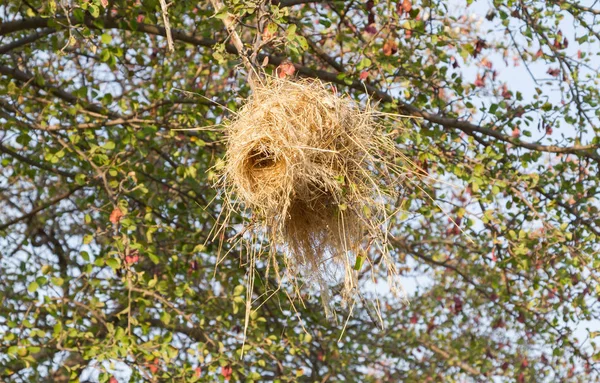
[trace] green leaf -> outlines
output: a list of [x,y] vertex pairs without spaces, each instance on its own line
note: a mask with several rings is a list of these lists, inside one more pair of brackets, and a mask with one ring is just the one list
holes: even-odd
[[288,40],[291,41],[293,41],[294,40],[296,36],[296,32],[297,28],[295,24],[291,24],[287,29],[286,35]]
[[160,318],[161,318],[161,320],[165,325],[169,325],[169,324],[171,320],[171,316],[168,312],[164,311],[163,311]]
[[75,176],[75,180],[78,185],[84,185],[86,182],[86,178],[88,177],[84,174],[78,174]]
[[29,291],[27,292],[33,293],[37,291],[39,287],[39,284],[35,281],[34,281],[30,283],[27,289]]
[[96,18],[99,17],[100,13],[100,10],[98,6],[90,4],[88,8],[89,11],[92,17]]
[[238,296],[242,295],[243,292],[245,288],[243,285],[237,285],[234,289],[233,294],[234,296]]
[[91,243],[94,237],[90,234],[88,234],[84,236],[83,240],[83,244],[86,245]]
[[158,265],[160,262],[160,260],[157,255],[151,252],[147,253],[147,254],[150,260],[156,265]]
[[227,8],[225,7],[223,7],[219,10],[220,11],[213,16],[218,19],[223,20],[227,19],[229,16],[229,12]]
[[361,256],[357,256],[356,259],[354,267],[354,270],[359,271],[360,271],[364,262],[365,258],[366,257]]
[[111,150],[115,148],[116,146],[116,144],[112,141],[108,141],[103,145],[103,149],[104,148],[108,150]]
[[298,42],[300,46],[303,50],[306,50],[310,47],[306,38],[302,36],[296,36],[296,41]]
[[101,39],[102,43],[106,44],[110,44],[112,41],[112,36],[106,33],[101,35]]
[[372,65],[372,61],[369,58],[365,57],[359,62],[359,63],[357,67],[358,70],[362,70],[362,69],[370,67]]
[[120,269],[120,262],[118,259],[114,258],[110,258],[105,261],[106,265],[110,267],[114,270],[117,270],[119,267]]

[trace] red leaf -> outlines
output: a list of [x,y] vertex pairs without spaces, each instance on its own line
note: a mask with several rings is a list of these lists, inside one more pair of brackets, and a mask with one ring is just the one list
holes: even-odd
[[475,58],[481,53],[484,48],[487,48],[487,44],[486,41],[480,38],[476,41],[476,42],[473,54],[473,58],[474,56]]
[[278,66],[277,70],[279,78],[284,78],[287,76],[291,76],[295,73],[296,69],[293,63],[289,61],[284,61],[283,63]]
[[427,333],[430,334],[431,332],[436,326],[434,322],[434,318],[430,318],[432,319],[428,322],[427,329]]
[[555,69],[549,68],[546,73],[554,77],[558,77],[560,74],[560,69],[558,68],[553,68]]
[[461,299],[458,297],[456,296],[453,298],[454,302],[454,306],[453,310],[455,314],[456,314],[460,313],[463,309],[463,303]]
[[123,216],[123,213],[119,207],[115,207],[111,213],[109,219],[110,222],[114,224],[117,224]]
[[153,374],[157,372],[158,370],[158,362],[159,364],[158,358],[155,358],[152,363],[152,364],[149,365],[149,369]]
[[484,87],[485,85],[485,76],[486,75],[482,76],[479,74],[478,73],[475,81],[474,84],[477,87]]
[[375,14],[371,12],[371,13],[368,14],[368,24],[374,24],[375,22]]
[[402,9],[405,13],[409,13],[412,9],[412,4],[410,0],[403,0],[402,3],[401,7]]
[[481,60],[481,64],[485,67],[489,69],[492,69],[492,62],[486,58],[484,58]]
[[383,46],[383,51],[384,55],[389,56],[396,53],[398,51],[398,47],[395,41],[393,40],[389,40],[385,42]]
[[109,383],[118,383],[118,380],[113,376],[111,376],[110,380],[109,378]]
[[232,367],[228,365],[229,366],[222,367],[221,373],[224,378],[228,381],[231,377],[232,373]]
[[514,114],[516,118],[517,117],[519,118],[523,116],[525,112],[525,109],[521,106],[520,106],[515,110]]
[[458,60],[454,57],[452,57],[452,67],[455,69],[459,67],[459,65]]
[[105,8],[107,7],[109,2],[107,1],[109,0],[101,0],[101,5]]
[[198,366],[195,370],[195,375],[196,377],[200,377],[202,372],[202,369],[199,367]]
[[377,30],[373,24],[369,24],[371,25],[366,26],[364,30],[367,33],[372,34],[376,34],[377,32]]
[[558,39],[555,39],[553,45],[554,48],[559,49],[561,48],[561,44],[559,43]]
[[561,30],[559,30],[553,44],[553,47],[557,49],[561,49],[562,47],[561,40],[562,42],[562,35],[563,35]]
[[520,129],[517,127],[515,127],[512,132],[511,135],[514,138],[518,138],[520,135]]
[[359,76],[359,78],[362,82],[363,81],[367,79],[369,75],[368,71],[362,71]]
[[273,38],[275,34],[276,33],[272,32],[268,26],[269,25],[266,25],[263,30],[262,36],[263,40],[269,40]]
[[540,58],[543,54],[543,52],[541,48],[536,52],[536,58]]
[[502,88],[501,89],[501,94],[504,99],[509,99],[513,96],[512,95],[508,89],[506,84],[503,84]]
[[139,260],[139,253],[136,249],[132,254],[126,256],[125,259],[126,264],[130,265],[133,264],[137,263]]
[[403,17],[402,16],[404,12],[402,5],[402,1],[398,0],[397,4],[396,5],[396,10],[399,17]]

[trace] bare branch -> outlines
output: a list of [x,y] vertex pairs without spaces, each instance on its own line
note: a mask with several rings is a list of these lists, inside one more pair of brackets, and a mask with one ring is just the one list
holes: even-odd
[[429,342],[422,340],[418,342],[425,347],[429,349],[439,356],[443,357],[447,361],[455,364],[466,372],[474,376],[482,376],[481,372],[469,365],[461,361],[456,357],[451,356],[448,352]]
[[[248,79],[250,87],[254,89],[254,84],[253,75],[257,74],[255,69],[250,60],[247,54],[242,41],[235,29],[234,18],[228,14],[226,18],[223,19],[223,22],[229,33],[233,44],[235,47],[239,56],[240,56],[245,67],[248,72]],[[223,9],[223,5],[220,0],[210,0],[213,7],[217,13]]]
[[83,188],[83,186],[79,186],[61,195],[38,207],[34,209],[28,213],[22,216],[16,218],[4,224],[0,225],[0,230],[3,230],[19,222],[27,219],[32,217],[38,213],[52,206],[69,197],[74,193],[79,190]]
[[172,39],[170,24],[168,15],[168,11],[167,9],[168,7],[165,0],[158,0],[160,1],[162,17],[163,17],[163,21],[165,26],[166,37],[169,51],[174,51],[174,47],[173,38]]
[[0,55],[4,54],[22,46],[29,44],[38,40],[39,39],[49,35],[56,32],[56,30],[51,28],[46,28],[39,32],[35,32],[28,36],[18,40],[16,40],[3,46],[0,46]]
[[44,163],[33,160],[27,157],[23,156],[0,143],[0,152],[8,155],[16,159],[21,162],[26,163],[30,165],[59,175],[70,178],[74,178],[76,174],[58,169],[53,168]]

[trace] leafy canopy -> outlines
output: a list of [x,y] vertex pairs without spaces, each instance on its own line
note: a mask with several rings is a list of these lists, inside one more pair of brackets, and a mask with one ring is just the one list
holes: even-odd
[[[0,10],[0,380],[10,382],[35,381],[336,381],[597,381],[600,356],[590,327],[599,315],[598,199],[599,187],[598,63],[600,9],[594,1],[412,1],[228,0],[218,13],[209,2],[173,1],[168,5],[156,0],[4,0]],[[245,341],[243,335],[247,269],[237,249],[225,240],[223,249],[208,237],[220,213],[220,197],[214,188],[215,168],[224,152],[220,130],[186,131],[180,129],[214,126],[238,109],[249,92],[247,76],[225,21],[238,33],[246,56],[272,74],[318,78],[364,103],[367,96],[379,101],[380,111],[413,116],[411,128],[398,132],[397,144],[428,175],[405,187],[389,248],[410,294],[410,306],[391,298],[375,299],[385,275],[372,275],[367,261],[362,266],[363,297],[351,308],[340,307],[346,327],[326,320],[317,292],[308,280],[297,293],[284,283],[281,288],[260,261],[251,297],[254,301]],[[379,329],[374,306],[379,301],[384,329]],[[240,227],[234,226],[226,234],[233,237]]]

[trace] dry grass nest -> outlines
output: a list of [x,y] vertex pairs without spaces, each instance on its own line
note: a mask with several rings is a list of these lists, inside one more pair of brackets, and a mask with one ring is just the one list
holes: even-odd
[[[230,217],[232,212],[246,212],[251,216],[245,231],[249,254],[254,258],[270,254],[269,261],[279,254],[284,254],[287,274],[295,281],[298,272],[319,282],[326,307],[332,282],[342,282],[342,296],[346,301],[356,289],[358,272],[364,261],[371,262],[376,258],[386,264],[388,274],[393,278],[397,271],[387,255],[387,225],[399,192],[403,172],[398,164],[399,151],[383,123],[384,116],[367,104],[360,106],[348,96],[337,96],[331,86],[315,80],[293,80],[268,78],[253,93],[245,105],[226,123],[227,149],[219,184],[225,192],[225,216]],[[256,244],[267,240],[268,249],[256,250]],[[333,268],[342,280],[330,281]]]

